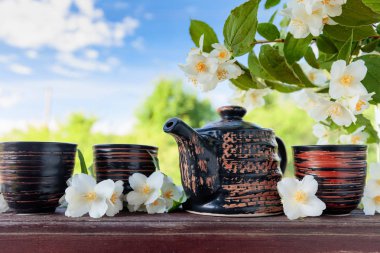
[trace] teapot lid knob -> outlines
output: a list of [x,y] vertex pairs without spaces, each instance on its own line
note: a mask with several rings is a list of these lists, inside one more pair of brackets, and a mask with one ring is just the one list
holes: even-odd
[[238,106],[225,106],[218,108],[218,112],[222,118],[222,119],[233,120],[242,120],[242,119],[246,113],[247,112],[245,108]]

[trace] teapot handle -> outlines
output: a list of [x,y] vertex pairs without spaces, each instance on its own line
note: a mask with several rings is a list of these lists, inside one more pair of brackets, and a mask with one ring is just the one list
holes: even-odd
[[287,154],[285,145],[283,141],[278,137],[276,137],[276,140],[278,144],[278,153],[281,160],[280,162],[280,166],[282,173],[285,173],[285,171],[287,164]]

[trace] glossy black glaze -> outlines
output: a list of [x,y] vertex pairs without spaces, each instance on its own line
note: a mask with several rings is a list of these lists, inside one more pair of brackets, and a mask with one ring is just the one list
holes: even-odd
[[[282,207],[276,187],[277,183],[281,178],[281,170],[284,171],[286,166],[286,153],[285,146],[281,140],[277,138],[272,130],[263,128],[253,124],[243,121],[242,118],[246,112],[244,108],[235,106],[226,106],[218,109],[222,120],[209,124],[202,128],[194,130],[177,118],[169,119],[162,129],[174,137],[179,147],[182,185],[189,199],[183,206],[189,210],[202,213],[208,213],[218,215],[250,214],[255,216],[274,215],[282,212]],[[282,160],[280,167],[280,156]]]
[[76,144],[47,142],[6,142],[0,144],[0,176],[1,190],[10,208],[19,213],[35,213],[54,212],[55,208],[59,205],[58,200],[64,193],[67,179],[71,176],[75,164],[76,148]]

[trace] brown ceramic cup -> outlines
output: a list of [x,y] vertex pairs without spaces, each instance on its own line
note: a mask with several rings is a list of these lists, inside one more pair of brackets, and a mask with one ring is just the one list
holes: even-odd
[[76,154],[77,144],[50,142],[5,142],[0,144],[0,178],[1,190],[10,208],[17,213],[49,213],[54,212],[59,203],[59,199],[63,196],[66,186],[66,182],[73,172]]
[[96,177],[99,182],[103,180],[110,179],[116,181],[121,179],[124,183],[124,193],[128,193],[131,189],[128,182],[129,176],[137,172],[148,176],[154,172],[156,168],[155,167],[154,159],[158,162],[157,156],[158,154],[158,148],[153,146],[129,144],[98,144],[93,147],[94,157],[94,166],[96,173]]
[[306,175],[312,175],[317,181],[319,185],[317,195],[326,205],[326,209],[323,214],[336,215],[345,215],[357,208],[361,200],[363,194],[366,177],[366,172],[367,164],[366,160],[367,152],[367,146],[363,145],[312,145],[310,146],[293,146],[294,161],[295,169],[295,174],[298,179],[302,179]]

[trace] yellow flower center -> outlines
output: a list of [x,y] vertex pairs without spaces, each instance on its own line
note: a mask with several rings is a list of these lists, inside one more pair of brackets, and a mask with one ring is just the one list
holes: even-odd
[[300,190],[298,190],[295,194],[294,199],[295,197],[295,201],[301,203],[305,203],[307,200],[307,195],[304,191]]
[[380,195],[379,195],[375,197],[374,196],[374,201],[376,204],[380,204]]
[[366,105],[366,102],[362,100],[359,100],[356,105],[355,108],[356,111],[361,111],[363,106]]
[[333,115],[339,116],[342,115],[342,111],[341,107],[337,105],[333,105],[333,106],[329,108],[328,113],[330,116]]
[[323,24],[328,24],[329,20],[329,17],[327,16],[323,18],[322,21]]
[[143,188],[143,193],[145,194],[149,194],[151,192],[151,188],[147,185],[146,184]]
[[217,73],[217,77],[219,80],[223,80],[227,78],[227,76],[228,72],[224,69],[220,69],[222,70],[218,70]]
[[206,72],[207,70],[207,65],[202,61],[201,61],[197,63],[195,67],[197,72],[199,73]]
[[171,198],[174,196],[172,191],[170,190],[168,191],[167,191],[163,194],[164,198],[170,199]]
[[309,75],[309,77],[310,81],[314,82],[316,79],[316,74],[314,72],[310,72]]
[[95,192],[91,192],[87,193],[84,197],[87,201],[94,201],[96,198],[97,197]]
[[377,182],[376,183],[379,185],[380,185],[380,179],[375,181]]
[[340,79],[340,83],[344,86],[347,87],[351,85],[354,79],[355,78],[351,75],[345,75]]
[[358,142],[362,139],[358,136],[352,136],[351,138],[351,142],[354,144],[360,143]]
[[159,205],[159,201],[157,200],[156,200],[151,204],[154,206],[155,206]]
[[218,58],[223,59],[227,57],[228,53],[227,52],[223,50],[224,51],[220,51],[218,55]]
[[322,4],[326,5],[330,5],[330,1],[332,0],[322,0]]
[[114,204],[115,204],[118,198],[116,194],[117,193],[113,193],[110,199],[110,201]]

